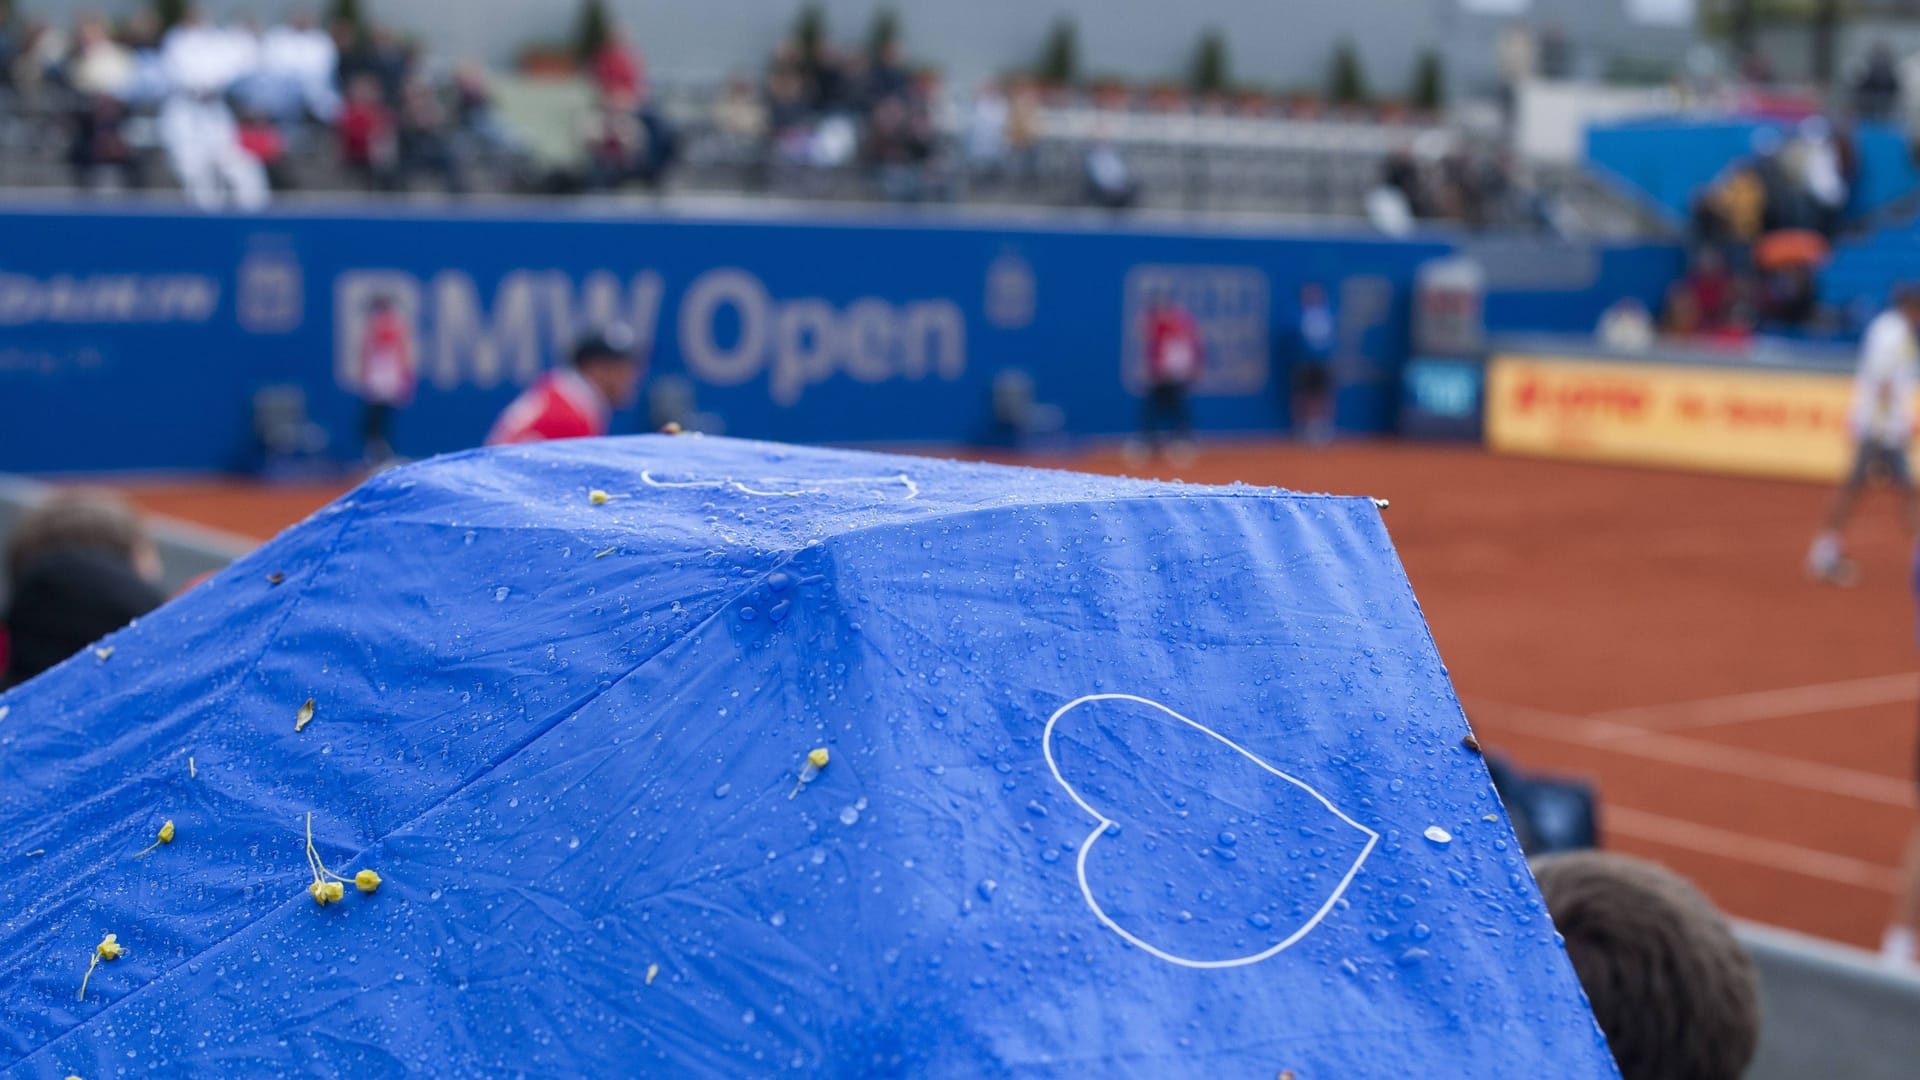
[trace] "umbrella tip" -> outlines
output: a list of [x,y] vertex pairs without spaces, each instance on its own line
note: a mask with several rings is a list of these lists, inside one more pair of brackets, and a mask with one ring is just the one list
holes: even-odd
[[1390,506],[1390,500],[1376,497],[1371,499],[1378,510],[1387,510]]
[[678,435],[682,433],[682,427],[678,422],[670,421],[660,427],[659,433],[666,435]]

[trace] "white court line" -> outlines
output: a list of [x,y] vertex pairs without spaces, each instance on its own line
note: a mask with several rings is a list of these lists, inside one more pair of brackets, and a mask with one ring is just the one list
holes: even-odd
[[1755,780],[1903,808],[1914,806],[1914,786],[1912,781],[1755,750],[1653,732],[1597,718],[1574,716],[1478,699],[1463,703],[1472,722],[1543,738]]
[[1899,877],[1895,870],[1856,859],[1725,830],[1621,806],[1605,806],[1602,813],[1602,828],[1607,832],[1747,863],[1832,883],[1855,886],[1893,894]]
[[1677,731],[1769,719],[1776,719],[1876,705],[1907,703],[1920,699],[1920,677],[1910,672],[1724,696],[1683,703],[1635,707],[1592,714],[1595,719],[1663,731]]
[[[1124,939],[1152,955],[1173,964],[1200,969],[1230,968],[1263,961],[1296,943],[1320,923],[1340,899],[1380,839],[1378,833],[1347,816],[1318,791],[1302,781],[1278,769],[1225,737],[1157,702],[1130,694],[1108,693],[1082,696],[1062,706],[1050,716],[1043,732],[1043,755],[1055,778],[1077,804],[1097,821],[1078,851],[1077,872],[1084,899],[1100,921]],[[1133,935],[1108,916],[1096,899],[1087,879],[1086,860],[1095,842],[1115,823],[1089,804],[1062,775],[1053,754],[1052,739],[1055,725],[1063,715],[1087,703],[1115,700],[1147,705],[1213,738],[1249,759],[1261,768],[1308,793],[1341,820],[1368,837],[1367,843],[1326,901],[1311,918],[1281,942],[1257,954],[1221,960],[1195,960],[1170,954]]]

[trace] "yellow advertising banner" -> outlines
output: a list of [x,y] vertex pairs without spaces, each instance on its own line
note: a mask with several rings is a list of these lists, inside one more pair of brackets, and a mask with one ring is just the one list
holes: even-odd
[[1488,369],[1485,423],[1487,445],[1499,452],[1692,469],[1748,475],[1838,481],[1852,465],[1853,446],[1848,424],[1852,379],[1846,374],[1561,358],[1516,354],[1493,356]]

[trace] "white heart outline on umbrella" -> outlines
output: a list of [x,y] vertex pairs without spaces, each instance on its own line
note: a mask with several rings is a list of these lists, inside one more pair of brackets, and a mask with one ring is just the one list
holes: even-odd
[[[1060,707],[1048,719],[1043,734],[1043,754],[1056,780],[1075,802],[1098,822],[1080,846],[1076,863],[1077,876],[1084,899],[1100,921],[1126,941],[1167,962],[1198,969],[1216,969],[1243,966],[1265,960],[1295,944],[1318,925],[1338,902],[1378,842],[1379,834],[1349,817],[1313,787],[1273,766],[1220,734],[1160,703],[1131,694],[1107,693],[1082,696]],[[1055,725],[1062,716],[1083,704],[1109,700],[1127,701],[1147,705],[1212,737],[1270,773],[1308,793],[1341,820],[1368,836],[1367,843],[1331,894],[1313,916],[1281,942],[1257,954],[1225,960],[1194,960],[1167,953],[1124,929],[1102,909],[1088,883],[1086,861],[1095,842],[1115,823],[1086,802],[1063,776],[1053,755],[1052,740]]]
[[758,497],[797,497],[828,494],[824,487],[870,485],[877,489],[893,484],[900,484],[907,493],[901,501],[912,501],[920,492],[919,486],[910,475],[903,472],[886,476],[815,479],[761,479],[753,482],[771,487],[776,490],[752,487],[732,477],[715,480],[670,481],[655,479],[649,470],[642,470],[641,481],[648,486],[663,489],[701,489],[722,490],[730,488],[747,495]]

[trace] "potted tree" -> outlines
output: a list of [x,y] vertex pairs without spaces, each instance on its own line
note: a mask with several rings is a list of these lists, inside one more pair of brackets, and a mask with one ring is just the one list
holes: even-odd
[[1076,26],[1070,18],[1060,18],[1052,27],[1044,44],[1034,75],[1043,99],[1056,104],[1064,99],[1079,79],[1079,63]]
[[1360,58],[1352,42],[1343,39],[1336,48],[1332,59],[1329,80],[1328,103],[1337,109],[1351,114],[1363,111],[1371,99],[1367,82]]

